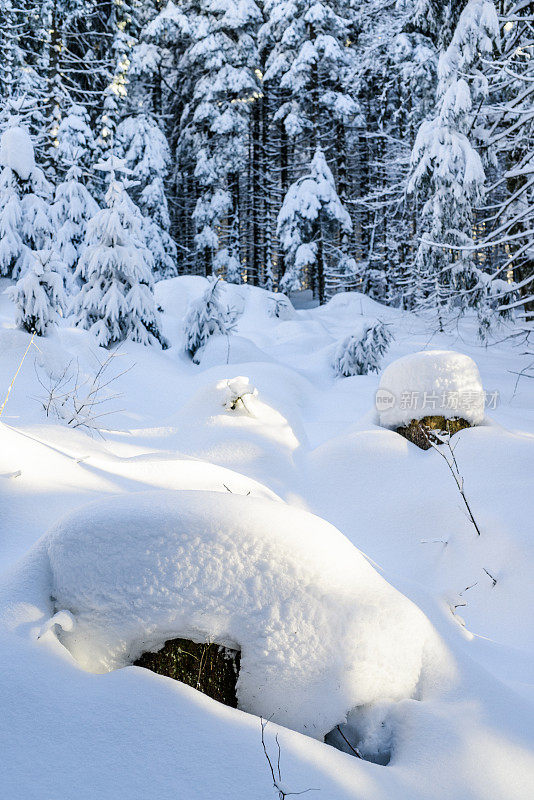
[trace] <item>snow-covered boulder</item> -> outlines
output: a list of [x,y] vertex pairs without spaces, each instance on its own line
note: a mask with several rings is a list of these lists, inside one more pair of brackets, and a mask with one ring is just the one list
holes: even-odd
[[434,660],[438,640],[424,614],[378,575],[363,555],[332,525],[313,515],[281,503],[244,496],[197,491],[159,492],[112,498],[77,511],[56,524],[47,537],[55,610],[72,613],[73,630],[63,629],[58,635],[80,664],[90,671],[103,672],[128,665],[146,651],[159,649],[169,638],[181,637],[200,642],[209,641],[241,651],[241,668],[237,685],[238,707],[320,739],[355,707],[385,698],[396,700],[424,692],[427,659]]
[[429,417],[460,418],[473,425],[480,424],[484,418],[485,397],[478,368],[474,361],[466,355],[452,351],[429,350],[410,354],[395,361],[386,368],[381,376],[377,400],[381,426],[391,428],[408,425],[411,421]]
[[34,148],[28,131],[21,127],[15,126],[5,130],[0,139],[0,166],[7,167],[11,169],[24,181],[28,180],[35,167]]

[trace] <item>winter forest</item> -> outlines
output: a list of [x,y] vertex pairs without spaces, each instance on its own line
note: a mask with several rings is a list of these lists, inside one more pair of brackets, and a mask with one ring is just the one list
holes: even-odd
[[[122,224],[135,231],[135,246],[151,278],[140,268],[130,280],[145,287],[156,277],[211,275],[287,293],[308,288],[321,303],[340,291],[357,290],[380,302],[410,310],[432,309],[439,318],[476,308],[482,336],[503,315],[528,319],[532,306],[532,79],[532,8],[528,1],[473,2],[422,0],[335,0],[325,3],[307,0],[140,2],[86,0],[33,2],[4,1],[1,12],[1,128],[27,130],[34,144],[37,173],[5,169],[2,176],[0,274],[19,278],[24,271],[24,247],[54,252],[45,272],[62,272],[63,283],[92,284],[82,253],[102,239],[106,216],[96,210],[118,208]],[[75,303],[81,326],[94,318],[85,303],[89,290]],[[3,144],[22,158],[25,147],[12,131]],[[21,314],[31,315],[21,286]],[[53,307],[60,302],[41,279]],[[101,169],[115,159],[118,174]],[[100,340],[121,338],[110,330]]]
[[534,539],[534,0],[0,0],[0,794],[8,800],[284,800],[304,795],[321,800],[532,800],[534,793]]

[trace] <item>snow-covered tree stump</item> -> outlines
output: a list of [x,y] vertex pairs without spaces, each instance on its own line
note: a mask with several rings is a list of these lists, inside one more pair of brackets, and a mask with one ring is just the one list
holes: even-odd
[[461,353],[450,351],[433,351],[429,350],[408,355],[393,362],[383,371],[377,396],[377,405],[381,425],[395,431],[425,451],[442,442],[443,436],[451,436],[462,430],[481,424],[484,419],[485,397],[478,368],[471,358]]
[[186,639],[176,638],[165,642],[165,646],[156,653],[146,652],[133,664],[143,667],[161,675],[167,676],[191,686],[223,704],[237,708],[236,685],[240,667],[240,652],[217,644],[197,643]]
[[414,419],[407,425],[398,427],[395,431],[424,451],[432,447],[431,441],[437,444],[442,444],[442,435],[447,435],[451,436],[463,429],[474,427],[463,418],[453,418],[449,419],[440,415],[435,416],[427,416],[421,419]]

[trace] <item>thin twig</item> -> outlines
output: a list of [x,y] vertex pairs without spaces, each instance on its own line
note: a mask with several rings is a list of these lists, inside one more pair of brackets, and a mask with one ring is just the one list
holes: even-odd
[[440,438],[441,444],[445,444],[448,448],[451,455],[451,461],[447,458],[446,454],[441,451],[438,446],[429,435],[427,428],[421,423],[419,423],[419,428],[425,437],[430,446],[445,460],[453,476],[461,496],[463,500],[470,519],[479,537],[481,532],[472,512],[471,508],[464,491],[464,479],[460,474],[458,464],[454,453],[457,443],[453,449],[450,443],[450,434],[445,438]]
[[278,737],[278,733],[275,737],[278,749],[277,762],[278,779],[276,776],[274,767],[268,752],[265,740],[265,731],[268,721],[260,717],[261,733],[261,738],[263,750],[268,763],[274,787],[278,794],[279,800],[285,800],[285,797],[302,795],[312,791],[319,791],[318,789],[310,788],[296,792],[286,792],[281,786],[282,780],[280,768],[281,753],[281,749]]
[[343,733],[339,725],[338,724],[337,729],[340,734],[345,742],[354,754],[359,758],[363,760],[363,757],[357,748],[354,747],[348,740]]

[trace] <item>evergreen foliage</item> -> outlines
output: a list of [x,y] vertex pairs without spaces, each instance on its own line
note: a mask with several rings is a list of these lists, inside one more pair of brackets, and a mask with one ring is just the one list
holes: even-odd
[[88,223],[84,249],[75,274],[83,283],[81,290],[74,298],[73,309],[76,324],[91,331],[101,346],[107,347],[128,338],[146,345],[158,343],[165,347],[165,342],[159,330],[153,293],[153,259],[143,240],[141,220],[127,194],[123,183],[116,179],[114,171],[125,166],[112,156],[109,160],[98,166],[110,175],[106,199],[107,207],[99,211]]
[[339,377],[349,377],[359,375],[365,375],[372,372],[380,372],[382,359],[393,339],[391,332],[380,320],[373,323],[366,323],[361,336],[351,335],[339,342],[334,353],[333,366],[335,374]]
[[196,354],[207,342],[212,335],[228,335],[232,333],[236,316],[224,305],[221,288],[221,278],[212,278],[202,296],[191,303],[186,315],[184,323],[184,348],[194,360]]
[[[29,179],[4,164],[0,179],[0,272],[17,278],[26,266],[24,248],[45,250],[55,236],[59,254],[72,268],[81,255],[89,218],[96,214],[90,196],[102,207],[108,186],[91,164],[114,153],[125,160],[135,182],[129,184],[138,241],[151,251],[150,269],[158,278],[178,274],[218,275],[233,283],[247,282],[273,290],[311,289],[321,302],[339,291],[357,289],[382,302],[418,310],[430,310],[440,326],[462,311],[476,309],[483,333],[504,313],[529,319],[534,314],[532,237],[533,75],[531,12],[524,0],[325,0],[198,0],[103,3],[98,0],[30,0],[22,4],[7,0],[1,4],[0,133],[18,127],[30,133],[38,164]],[[338,200],[321,200],[322,187]],[[306,210],[305,188],[314,199]],[[56,222],[49,209],[55,195]]]
[[61,259],[54,250],[29,251],[27,266],[15,286],[11,288],[10,293],[17,309],[16,322],[17,326],[37,335],[44,336],[53,325],[57,325],[66,308],[67,303],[64,288],[65,266]]

